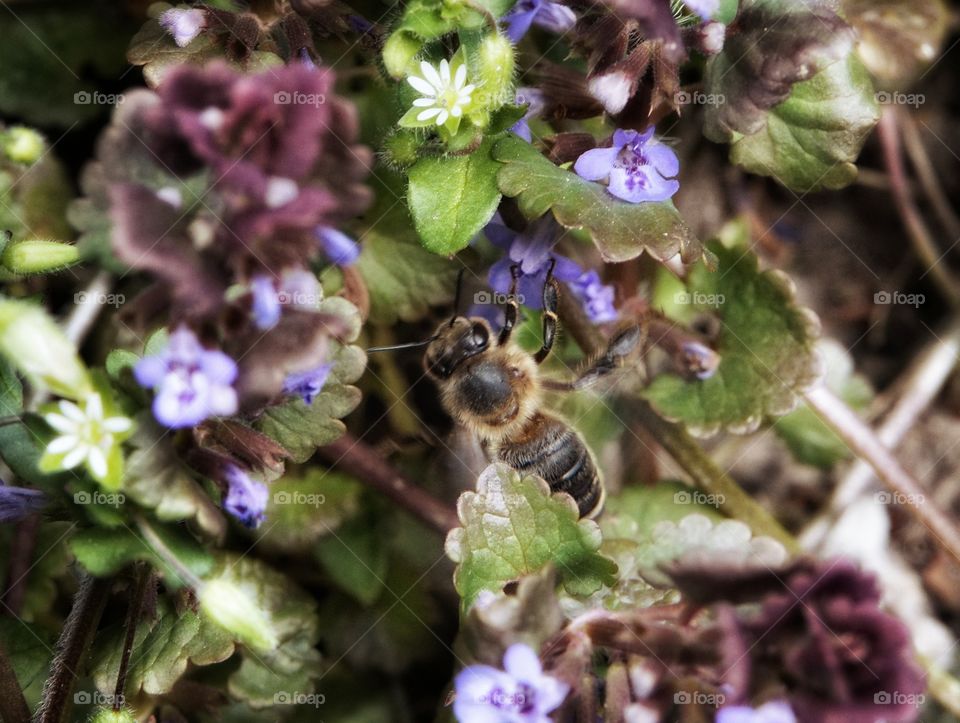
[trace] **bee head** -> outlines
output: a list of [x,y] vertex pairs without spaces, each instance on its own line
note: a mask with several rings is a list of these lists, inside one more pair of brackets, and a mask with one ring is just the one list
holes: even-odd
[[428,346],[424,356],[424,363],[427,373],[441,379],[449,378],[461,363],[470,358],[487,350],[490,344],[491,329],[487,321],[478,317],[469,318],[456,315],[452,320],[444,322],[437,330]]

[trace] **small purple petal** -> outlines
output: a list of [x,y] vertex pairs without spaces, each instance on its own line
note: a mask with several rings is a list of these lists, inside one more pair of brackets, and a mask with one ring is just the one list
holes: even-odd
[[514,6],[512,10],[505,15],[502,19],[507,23],[506,34],[512,43],[517,43],[529,30],[544,0],[519,0]]
[[555,34],[559,35],[568,31],[576,24],[577,18],[574,12],[565,5],[547,0],[543,2],[533,21],[535,25]]
[[47,502],[47,497],[41,490],[11,486],[0,483],[0,523],[16,522],[43,508]]
[[507,294],[510,288],[512,279],[510,270],[513,263],[509,257],[505,256],[494,263],[491,267],[488,273],[488,282],[491,288],[498,293],[503,294]]
[[147,388],[152,388],[160,384],[168,370],[167,364],[163,358],[155,356],[142,358],[135,366],[133,370],[135,379],[140,386]]
[[570,286],[572,292],[581,303],[589,319],[594,323],[604,323],[615,321],[618,315],[614,305],[615,293],[613,287],[602,284],[598,274],[596,270],[590,269],[582,274]]
[[643,153],[650,163],[662,176],[667,177],[677,176],[679,169],[679,161],[674,151],[669,147],[659,142],[655,142],[647,145]]
[[333,362],[327,362],[313,369],[288,375],[284,381],[283,388],[284,393],[291,395],[299,395],[307,405],[311,404],[315,397],[319,394],[326,382],[333,367]]
[[178,47],[184,47],[197,37],[206,24],[205,13],[199,9],[182,9],[175,8],[164,11],[159,17],[159,23],[173,38]]
[[235,517],[245,526],[249,528],[257,528],[265,518],[265,512],[269,496],[268,488],[263,484],[252,480],[245,472],[235,465],[228,465],[225,474],[228,490],[227,494],[223,501],[223,507],[227,512]]
[[251,282],[252,302],[251,311],[254,322],[259,329],[268,330],[274,327],[279,321],[281,314],[281,306],[277,291],[272,280],[266,276],[262,275],[253,278]]
[[575,172],[582,178],[589,181],[597,181],[608,177],[614,167],[620,148],[615,146],[611,148],[598,148],[587,151],[578,158],[573,167]]
[[685,6],[704,20],[711,18],[717,11],[719,7],[719,0],[682,0]]
[[748,706],[729,706],[721,708],[717,711],[716,723],[796,723],[796,716],[788,703],[781,701],[772,701],[755,709]]
[[503,660],[505,672],[520,680],[536,680],[542,673],[542,666],[538,656],[529,645],[518,643],[510,646],[505,653]]
[[323,252],[332,263],[342,266],[348,266],[356,261],[360,253],[359,247],[356,242],[344,233],[330,227],[319,227],[316,231],[316,235],[320,242]]
[[522,118],[510,128],[510,131],[529,143],[532,143],[532,132],[526,119],[527,118]]

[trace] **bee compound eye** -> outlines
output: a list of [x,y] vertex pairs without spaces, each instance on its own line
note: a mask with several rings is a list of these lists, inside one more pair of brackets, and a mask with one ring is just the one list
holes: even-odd
[[474,324],[472,328],[470,342],[472,347],[476,349],[482,349],[486,347],[488,343],[488,333],[485,327],[480,324]]

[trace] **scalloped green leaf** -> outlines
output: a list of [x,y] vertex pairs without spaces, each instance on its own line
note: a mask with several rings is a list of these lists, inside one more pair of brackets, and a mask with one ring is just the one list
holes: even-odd
[[[331,340],[328,358],[334,365],[321,393],[307,406],[299,396],[268,408],[253,426],[283,446],[295,463],[302,463],[313,455],[317,447],[330,443],[342,436],[346,428],[341,419],[355,409],[361,399],[361,392],[351,384],[362,376],[366,363],[366,354],[360,347]],[[344,337],[345,341],[352,341],[358,336],[361,323],[358,310],[346,299],[333,297],[324,300],[319,307],[321,312],[337,314],[348,320],[350,331]]]
[[719,259],[719,268],[712,272],[700,263],[689,274],[686,300],[699,311],[716,314],[721,329],[713,346],[722,358],[714,375],[704,380],[689,380],[673,373],[659,374],[642,393],[662,417],[684,423],[691,433],[700,436],[709,436],[721,429],[743,434],[755,430],[765,418],[784,415],[796,406],[799,394],[818,377],[819,372],[814,346],[819,330],[819,322],[813,312],[796,304],[793,284],[785,274],[776,270],[759,271],[757,258],[752,252],[715,245],[711,247]]
[[490,155],[495,140],[487,139],[470,155],[442,156],[423,158],[411,167],[408,174],[408,206],[424,247],[437,254],[448,255],[462,250],[490,219],[497,209],[501,196],[497,183],[497,176],[500,166]]
[[584,180],[572,171],[556,166],[529,144],[514,135],[497,142],[492,156],[503,165],[497,177],[499,186],[504,195],[516,198],[524,215],[533,220],[552,210],[559,224],[571,229],[584,229],[589,233],[605,261],[620,262],[635,258],[645,251],[658,260],[667,260],[679,253],[686,264],[703,257],[703,247],[683,221],[672,202],[632,204],[612,197],[602,185]]
[[23,692],[29,706],[33,709],[39,704],[43,686],[51,660],[54,643],[47,631],[15,617],[5,615],[0,617],[0,645],[9,659],[17,682]]
[[563,585],[569,592],[586,595],[613,581],[617,568],[614,562],[598,553],[602,540],[599,526],[591,520],[579,520],[576,504],[570,496],[562,493],[551,494],[545,481],[533,476],[522,477],[518,472],[503,464],[492,464],[478,478],[476,492],[465,492],[458,501],[458,514],[463,526],[449,532],[445,548],[448,556],[458,564],[453,580],[467,610],[482,590],[500,592],[506,583],[538,571],[550,562],[555,565]]
[[[178,612],[167,598],[160,598],[156,614],[141,621],[137,628],[124,694],[130,701],[141,692],[151,695],[161,695],[169,692],[187,670],[188,665],[201,666],[210,665],[227,659],[234,653],[235,644],[229,632],[199,613],[189,609]],[[107,635],[94,654],[93,677],[97,688],[106,695],[112,694],[116,684],[125,633],[123,626]]]

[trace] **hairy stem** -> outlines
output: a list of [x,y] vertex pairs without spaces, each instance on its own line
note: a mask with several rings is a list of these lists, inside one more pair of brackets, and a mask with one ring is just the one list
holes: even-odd
[[109,594],[111,579],[93,577],[84,573],[73,601],[73,605],[58,639],[49,678],[45,682],[42,701],[34,720],[38,723],[62,723],[71,719],[70,712],[73,703],[72,694],[86,655],[93,638]]
[[148,565],[144,563],[137,563],[134,575],[134,581],[130,591],[125,627],[124,639],[115,687],[112,709],[117,712],[123,707],[125,686],[129,663],[143,606],[144,599],[150,577],[152,573]]
[[7,586],[2,595],[3,612],[13,616],[19,615],[26,591],[26,583],[32,562],[42,517],[38,514],[34,514],[26,517],[17,524],[9,550],[9,561],[7,579]]
[[372,447],[348,433],[331,444],[318,449],[319,455],[333,466],[339,468],[388,497],[416,517],[443,534],[460,525],[455,511],[423,490],[381,458]]
[[4,647],[0,643],[0,719],[6,723],[28,723],[30,719],[30,711]]

